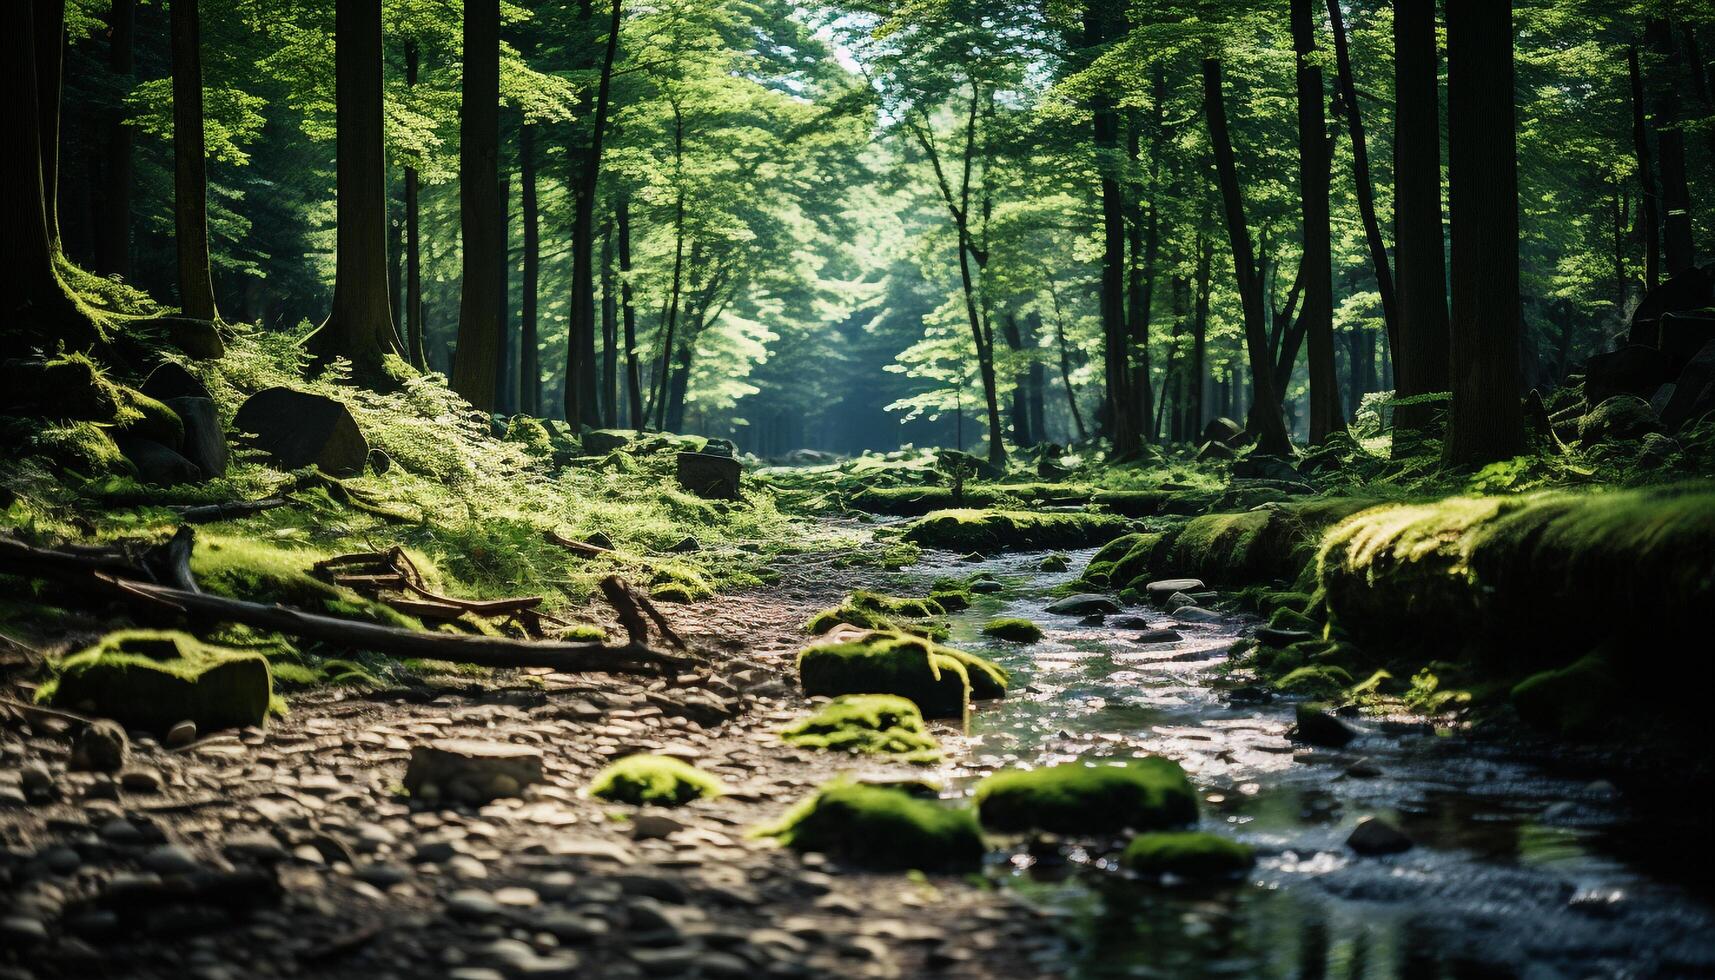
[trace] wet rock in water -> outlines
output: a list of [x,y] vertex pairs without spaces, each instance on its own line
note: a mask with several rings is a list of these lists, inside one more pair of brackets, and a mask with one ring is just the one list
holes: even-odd
[[1347,845],[1358,854],[1368,856],[1377,856],[1401,853],[1413,848],[1413,841],[1395,826],[1380,817],[1366,817],[1360,821],[1347,839]]
[[1220,612],[1193,605],[1187,605],[1174,610],[1172,614],[1177,621],[1184,623],[1207,623],[1218,622],[1223,618]]
[[1317,639],[1316,635],[1306,630],[1277,628],[1272,626],[1267,626],[1257,629],[1254,635],[1258,641],[1267,646],[1278,649],[1283,649],[1296,643]]
[[344,402],[329,397],[282,386],[263,389],[246,400],[237,413],[233,425],[236,430],[250,435],[252,445],[268,454],[284,469],[293,469],[313,465],[332,476],[350,476],[362,472],[370,446]]
[[1082,616],[1094,614],[1111,614],[1120,612],[1118,604],[1108,597],[1091,594],[1078,594],[1054,601],[1046,607],[1046,611],[1053,614]]
[[1257,704],[1266,703],[1272,700],[1274,696],[1272,692],[1257,685],[1242,685],[1226,692],[1226,700],[1231,704]]
[[414,747],[404,781],[405,788],[412,796],[430,804],[446,801],[477,805],[498,798],[518,795],[523,786],[544,781],[543,756],[540,750],[525,745],[472,739],[445,739]]
[[985,849],[978,826],[969,809],[948,807],[933,799],[920,798],[898,788],[839,781],[823,786],[811,800],[791,810],[781,823],[764,831],[794,850],[826,854],[858,866],[880,870],[965,871],[978,869]]
[[1155,755],[1116,764],[1069,763],[1030,770],[1016,770],[997,772],[978,783],[974,797],[983,827],[1004,832],[1039,830],[1068,834],[1102,834],[1127,829],[1159,829],[1188,825],[1197,819],[1196,793],[1178,763]]
[[[1003,583],[993,579],[975,579],[967,587],[967,591],[976,594],[991,594],[1003,591],[1004,587]],[[982,560],[980,555],[977,560]]]
[[1118,629],[1127,629],[1146,630],[1150,628],[1150,624],[1146,618],[1134,615],[1121,615],[1107,621],[1106,625]]
[[1047,556],[1039,565],[1039,570],[1052,573],[1065,571],[1069,568],[1070,560],[1068,556],[1060,553]]
[[1356,731],[1323,709],[1312,705],[1301,704],[1296,707],[1296,724],[1292,734],[1295,740],[1322,747],[1341,748],[1353,741],[1359,735]]
[[1133,641],[1142,644],[1156,644],[1177,642],[1183,639],[1182,634],[1172,629],[1163,628],[1149,630],[1134,637]]
[[169,748],[180,748],[192,744],[196,739],[198,734],[196,723],[190,720],[184,720],[174,724],[167,730],[162,739],[163,744]]
[[110,720],[102,719],[91,722],[80,731],[74,744],[70,762],[72,768],[89,771],[111,773],[120,771],[129,759],[130,747],[125,731],[119,724]]
[[1138,836],[1126,847],[1122,859],[1124,865],[1132,870],[1148,874],[1168,873],[1189,878],[1219,878],[1243,872],[1255,864],[1254,850],[1248,845],[1212,833],[1188,831],[1184,832],[1157,832]]
[[1079,620],[1079,624],[1085,626],[1100,626],[1104,625],[1106,618],[1104,614],[1100,613],[1092,613]]
[[207,398],[181,396],[168,399],[164,403],[175,412],[184,423],[184,440],[179,454],[198,468],[201,478],[205,480],[225,476],[228,463],[228,447],[213,401]]
[[1353,778],[1364,779],[1376,778],[1382,775],[1382,770],[1367,757],[1358,759],[1346,767],[1344,771],[1346,775]]
[[1004,697],[1010,684],[1010,674],[986,659],[912,635],[879,631],[858,631],[854,633],[834,632],[827,639],[805,648],[798,655],[799,680],[805,694],[813,696],[876,693],[896,694],[914,701],[926,718],[964,718],[971,699],[994,699]]
[[740,476],[743,469],[736,458],[704,452],[679,452],[676,457],[676,479],[683,488],[703,498],[733,500],[740,499]]
[[1144,591],[1146,596],[1156,605],[1162,605],[1176,593],[1187,593],[1204,590],[1206,586],[1202,580],[1191,578],[1179,578],[1153,581],[1146,584]]
[[679,806],[703,798],[723,795],[727,790],[719,779],[678,759],[658,755],[638,754],[621,759],[597,774],[590,784],[590,795],[598,798],[637,805]]

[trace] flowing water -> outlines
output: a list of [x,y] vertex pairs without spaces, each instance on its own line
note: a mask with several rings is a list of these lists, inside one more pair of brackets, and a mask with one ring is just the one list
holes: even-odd
[[[1211,687],[1229,647],[1257,623],[1237,614],[1209,624],[1179,624],[1158,610],[1141,611],[1151,625],[1177,628],[1184,640],[1163,644],[1137,644],[1139,630],[1090,625],[1045,612],[1050,590],[1075,574],[1038,571],[1043,554],[969,562],[933,555],[908,573],[919,588],[935,577],[991,572],[1004,586],[953,617],[952,644],[991,656],[1015,672],[1015,696],[979,707],[966,738],[968,765],[948,775],[960,787],[997,768],[1154,753],[1179,760],[1202,793],[1203,828],[1230,835],[1257,848],[1258,866],[1241,881],[1213,886],[1140,881],[1116,870],[1107,854],[1016,854],[998,859],[992,874],[1063,915],[1074,943],[1063,966],[1076,977],[1466,977],[1715,976],[1715,916],[1707,867],[1687,867],[1688,855],[1708,853],[1685,836],[1709,834],[1708,801],[1683,801],[1690,821],[1674,826],[1635,812],[1611,784],[1559,773],[1536,747],[1437,730],[1415,719],[1348,719],[1363,735],[1344,750],[1308,749],[1288,741],[1293,702],[1234,703]],[[1369,814],[1388,817],[1417,842],[1409,852],[1388,858],[1358,857],[1344,843],[1354,824]],[[1044,641],[1026,646],[984,638],[979,627],[993,616],[1026,617],[1046,629]]]

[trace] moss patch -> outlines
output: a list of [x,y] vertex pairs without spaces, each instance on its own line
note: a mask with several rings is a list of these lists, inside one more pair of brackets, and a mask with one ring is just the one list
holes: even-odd
[[358,618],[391,626],[416,627],[421,625],[384,605],[318,579],[311,574],[313,564],[330,556],[324,552],[271,545],[248,537],[204,533],[198,537],[191,561],[192,572],[200,586],[210,593],[256,602],[284,604],[333,615]]
[[1510,700],[1522,719],[1535,727],[1569,737],[1587,737],[1598,733],[1616,717],[1618,702],[1625,686],[1608,661],[1602,656],[1591,654],[1561,669],[1537,673],[1518,684],[1511,691]]
[[825,634],[842,623],[864,629],[903,632],[931,639],[944,639],[950,631],[946,623],[925,620],[945,614],[946,609],[935,597],[921,598],[892,596],[860,589],[850,594],[841,606],[819,612],[806,625],[808,632],[817,635]]
[[939,745],[927,731],[917,705],[909,699],[891,695],[862,694],[839,696],[812,716],[784,729],[781,735],[787,743],[802,747],[870,754],[894,755],[911,762],[932,763],[939,759]]
[[589,791],[592,796],[613,801],[638,805],[680,806],[697,799],[721,795],[726,789],[717,778],[675,758],[655,755],[633,755],[618,760],[601,771],[592,781]]
[[1018,618],[998,618],[988,621],[980,630],[986,635],[1009,641],[1024,643],[1035,643],[1043,637],[1043,631],[1038,625],[1026,619]]
[[1106,834],[1128,829],[1155,829],[1182,826],[1197,820],[1196,793],[1179,765],[1169,759],[1152,756],[1116,764],[1075,762],[1030,770],[1003,771],[987,777],[977,786],[975,798],[980,818],[986,829],[1013,832],[1040,830],[1070,834]]
[[1112,580],[1141,589],[1139,578],[1196,577],[1216,586],[1234,586],[1274,580],[1294,581],[1314,561],[1323,533],[1343,519],[1373,506],[1375,501],[1350,498],[1331,498],[1297,502],[1268,504],[1240,513],[1206,515],[1188,520],[1176,534],[1159,539],[1146,553],[1136,548],[1116,570]]
[[1221,836],[1204,832],[1186,831],[1182,832],[1160,832],[1144,834],[1132,840],[1125,850],[1122,859],[1123,864],[1132,870],[1148,874],[1170,873],[1184,877],[1219,877],[1240,873],[1251,867],[1255,860],[1254,850],[1247,845]]
[[913,522],[906,532],[906,540],[923,546],[963,552],[989,553],[1011,550],[1079,548],[1101,545],[1125,533],[1129,522],[1113,515],[1093,514],[961,509],[936,511]]
[[878,870],[973,871],[979,866],[985,848],[977,824],[969,809],[947,807],[934,800],[919,798],[897,788],[838,782],[828,785],[790,811],[778,824],[760,831],[761,835],[774,837],[795,850],[824,853],[849,863]]
[[813,645],[801,651],[797,660],[802,688],[807,695],[894,694],[914,701],[924,716],[964,720],[973,688],[964,664],[941,647],[922,638],[895,632],[872,631],[851,640]]
[[194,720],[200,731],[262,724],[275,706],[269,664],[260,653],[214,646],[177,631],[126,630],[110,633],[95,645],[66,657],[58,666],[58,674],[37,690],[37,700],[116,719],[128,726],[161,733],[181,720]]

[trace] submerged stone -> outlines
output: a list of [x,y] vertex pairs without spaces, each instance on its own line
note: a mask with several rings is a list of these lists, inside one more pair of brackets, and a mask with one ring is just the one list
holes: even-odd
[[637,805],[679,806],[697,799],[722,795],[726,788],[717,778],[675,758],[654,755],[640,754],[622,758],[598,773],[591,783],[589,793],[598,798]]
[[1347,845],[1358,854],[1368,856],[1377,856],[1402,853],[1413,848],[1413,841],[1395,826],[1380,817],[1364,817],[1357,825],[1347,839]]
[[1046,608],[1047,612],[1058,615],[1082,616],[1094,614],[1111,614],[1120,612],[1120,606],[1108,597],[1092,594],[1078,594],[1059,599],[1049,604]]
[[1342,748],[1358,737],[1356,731],[1326,711],[1313,705],[1301,704],[1296,707],[1293,736],[1295,740],[1318,746],[1332,748]]
[[982,628],[982,632],[986,635],[1009,641],[1024,643],[1033,643],[1040,640],[1044,635],[1041,627],[1027,619],[1017,618],[999,618],[988,621]]
[[1616,701],[1625,685],[1607,659],[1597,654],[1591,654],[1563,668],[1537,673],[1518,684],[1511,691],[1510,700],[1520,717],[1537,728],[1576,738],[1598,733],[1616,715]]
[[969,808],[947,808],[936,800],[920,798],[898,788],[842,782],[825,785],[816,794],[792,809],[779,823],[759,833],[774,837],[795,850],[823,853],[855,865],[878,870],[973,871],[979,866],[984,850],[980,832]]
[[1222,877],[1237,874],[1250,868],[1255,862],[1254,850],[1248,845],[1211,833],[1191,831],[1147,833],[1134,838],[1123,853],[1122,863],[1131,870],[1152,874],[1170,873],[1183,877]]
[[917,705],[907,698],[882,694],[859,694],[838,697],[811,716],[783,730],[782,737],[788,743],[802,747],[859,753],[901,756],[906,761],[932,763],[939,758],[939,745],[928,732]]
[[1030,770],[1012,770],[995,773],[979,783],[974,796],[983,827],[1003,832],[1044,831],[1068,834],[1107,834],[1130,828],[1141,830],[1183,826],[1197,820],[1197,802],[1193,787],[1177,763],[1163,757],[1151,756],[1118,763],[1073,762]]
[[36,700],[115,719],[126,726],[161,733],[183,719],[192,719],[204,730],[264,724],[274,702],[268,661],[258,652],[218,647],[176,631],[127,630],[110,633],[95,645],[65,658],[58,666],[58,675],[38,689]]

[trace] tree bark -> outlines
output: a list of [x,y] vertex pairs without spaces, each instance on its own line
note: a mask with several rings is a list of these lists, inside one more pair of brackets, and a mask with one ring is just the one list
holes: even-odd
[[1666,272],[1670,277],[1695,267],[1696,257],[1679,90],[1682,83],[1680,48],[1674,43],[1669,21],[1653,17],[1646,28],[1646,40],[1657,59],[1652,79],[1654,127],[1656,131],[1661,183],[1662,223]]
[[519,140],[521,195],[522,245],[523,249],[521,290],[519,399],[521,412],[534,416],[541,415],[541,384],[538,345],[540,254],[540,237],[535,140],[535,126],[526,122],[520,127]]
[[1259,451],[1269,455],[1290,456],[1292,449],[1275,390],[1263,305],[1264,298],[1258,277],[1239,178],[1224,105],[1221,61],[1211,58],[1202,63],[1204,109],[1214,151],[1237,284],[1242,301],[1246,346],[1251,365],[1251,405],[1246,433],[1257,441]]
[[461,225],[463,234],[462,297],[451,386],[482,412],[495,408],[495,376],[500,344],[499,325],[496,318],[502,286],[498,254],[504,247],[504,230],[498,166],[499,120],[499,0],[466,0],[463,32],[464,60],[460,144]]
[[620,278],[621,313],[625,351],[628,400],[628,422],[634,428],[642,428],[645,423],[642,399],[642,386],[635,325],[635,312],[631,281],[632,260],[630,242],[629,200],[626,190],[620,189],[616,206],[616,216]]
[[[211,320],[218,318],[210,267],[207,221],[207,186],[198,0],[176,0],[171,5],[171,30],[175,181],[175,235],[180,302],[186,316]],[[50,223],[50,236],[57,230]],[[52,197],[47,202],[52,215]],[[379,81],[379,62],[375,69]]]
[[1520,323],[1518,211],[1512,16],[1512,0],[1447,0],[1451,295],[1452,415],[1446,447],[1446,460],[1456,465],[1478,465],[1515,456],[1527,449],[1520,395]]
[[510,273],[511,269],[509,232],[511,175],[503,160],[497,156],[497,165],[500,175],[501,228],[500,247],[496,259],[499,269],[499,287],[496,306],[498,346],[495,375],[495,411],[505,415],[516,414],[516,390],[513,386],[517,356],[514,347],[510,311]]
[[1392,345],[1398,344],[1398,323],[1395,285],[1376,210],[1367,149],[1367,141],[1353,71],[1348,41],[1339,0],[1327,0],[1336,54],[1339,95],[1338,105],[1343,109],[1352,143],[1355,191],[1380,298],[1385,326]]
[[[1028,373],[1027,369],[1013,372],[1014,385],[1009,414],[1015,444],[1021,447],[1033,446],[1037,441],[1031,429],[1029,411]],[[1015,313],[1009,311],[1002,320],[1002,336],[1011,351],[1017,354],[1023,351],[1022,334]]]
[[38,102],[37,107],[40,131],[40,166],[43,186],[45,219],[50,244],[58,250],[60,238],[57,201],[60,146],[60,108],[63,86],[63,65],[65,48],[64,25],[65,0],[10,0],[16,3],[33,3],[37,8],[34,23]]
[[601,295],[602,369],[601,374],[602,396],[600,408],[603,426],[612,428],[618,426],[619,407],[618,403],[617,300],[613,270],[612,222],[604,220],[601,231],[600,269],[601,273]]
[[[671,361],[679,311],[683,276],[684,242],[684,194],[682,186],[676,194],[674,225],[675,255],[666,311],[659,365],[654,379],[651,406],[655,419],[655,426],[658,430],[664,426],[667,396],[668,371]],[[676,158],[682,158],[682,117],[676,109],[675,118],[681,122],[676,129],[675,150]]]
[[[1046,427],[1044,397],[1046,382],[1046,368],[1040,356],[1032,356],[1025,378],[1028,385],[1026,412],[1030,431],[1038,441],[1048,442],[1048,431]],[[1041,315],[1033,311],[1025,317],[1021,338],[1026,349],[1036,351],[1041,331]]]
[[1336,369],[1332,321],[1332,279],[1329,175],[1323,106],[1325,95],[1321,70],[1317,67],[1312,0],[1290,0],[1290,19],[1297,65],[1296,74],[1297,118],[1299,134],[1298,169],[1303,230],[1304,286],[1302,314],[1307,338],[1310,397],[1309,418],[1309,441],[1318,446],[1344,427]]
[[1186,441],[1196,440],[1201,433],[1205,420],[1204,392],[1206,377],[1207,336],[1210,314],[1212,283],[1211,270],[1213,245],[1207,240],[1200,222],[1197,237],[1196,294],[1193,327],[1193,345],[1186,382],[1187,386],[1182,437]]
[[[104,186],[96,219],[96,261],[101,272],[126,278],[131,277],[130,228],[132,181],[132,130],[126,123],[124,107],[116,107],[107,123],[106,150],[102,177]],[[135,0],[113,0],[110,18],[109,67],[119,87],[127,91],[132,86],[134,70]]]
[[[405,170],[406,272],[405,311],[408,356],[412,364],[421,371],[428,368],[424,342],[425,328],[423,317],[424,310],[421,281],[421,257],[419,175],[416,168],[407,166]],[[411,88],[417,84],[419,69],[419,52],[416,42],[408,42],[406,48],[406,81]]]
[[1060,302],[1058,290],[1050,280],[1049,289],[1055,313],[1055,334],[1061,380],[1067,398],[1069,410],[1074,423],[1077,441],[1082,442],[1088,439],[1089,435],[1077,401],[1076,390],[1070,377],[1072,371],[1070,347],[1064,330],[1064,315]]
[[[1153,309],[1153,292],[1158,262],[1160,231],[1158,195],[1166,94],[1165,68],[1158,62],[1152,70],[1149,153],[1149,178],[1147,186],[1137,188],[1133,196],[1131,223],[1128,305],[1128,328],[1131,358],[1130,399],[1134,431],[1141,433],[1147,428],[1154,402],[1150,357],[1150,331]],[[1140,137],[1134,125],[1128,140],[1129,154],[1135,167],[1140,151]],[[1146,209],[1139,199],[1146,193],[1149,199]]]
[[[1449,326],[1447,310],[1445,248],[1442,224],[1438,79],[1439,71],[1434,0],[1396,0],[1394,14],[1396,121],[1394,158],[1395,242],[1398,277],[1398,339],[1394,347],[1395,389],[1401,399],[1449,391]],[[1441,410],[1430,404],[1396,406],[1393,416],[1393,453],[1396,458],[1414,453],[1424,436],[1438,437],[1441,433],[1429,431]]]
[[1637,173],[1641,188],[1640,207],[1641,230],[1645,247],[1645,285],[1647,290],[1654,290],[1660,281],[1660,228],[1659,205],[1653,161],[1649,143],[1639,53],[1636,45],[1630,45],[1627,51],[1633,145],[1637,163]]
[[[1125,198],[1116,171],[1118,163],[1118,122],[1111,95],[1098,89],[1090,98],[1104,231],[1099,306],[1104,342],[1104,375],[1107,393],[1106,425],[1116,457],[1125,457],[1137,452],[1139,441],[1130,391],[1129,341],[1125,307],[1126,281],[1126,257]],[[1109,40],[1110,28],[1102,3],[1093,3],[1085,8],[1085,42],[1092,48]]]
[[581,159],[582,168],[573,176],[574,212],[572,231],[573,268],[568,340],[568,364],[565,397],[566,418],[574,424],[602,425],[595,358],[595,323],[593,221],[605,129],[609,108],[609,94],[621,23],[621,0],[613,0],[607,41],[599,78],[589,146]]

